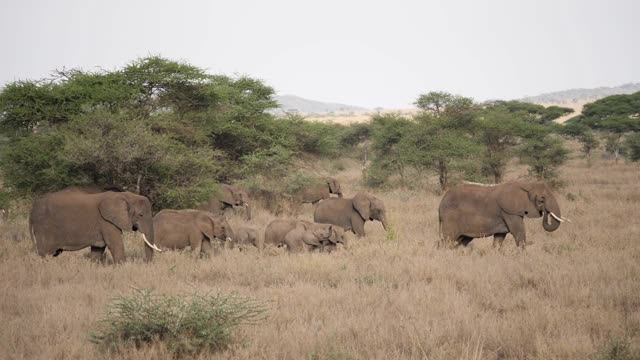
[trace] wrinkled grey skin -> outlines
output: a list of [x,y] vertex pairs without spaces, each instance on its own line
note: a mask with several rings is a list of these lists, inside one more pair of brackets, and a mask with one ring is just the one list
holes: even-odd
[[207,203],[199,207],[200,210],[205,210],[217,215],[224,215],[224,210],[228,208],[241,207],[245,209],[246,220],[251,220],[251,207],[249,198],[247,193],[239,187],[225,184],[219,184],[219,193],[212,197]]
[[[51,255],[56,256],[65,251],[75,251],[91,246],[91,258],[99,261],[108,246],[115,263],[122,263],[125,259],[125,255],[122,231],[139,231],[144,234],[150,243],[154,243],[154,232],[152,219],[151,204],[146,197],[127,192],[105,192],[94,194],[89,194],[79,191],[62,191],[44,195],[33,202],[29,220],[31,236],[38,254],[42,256]],[[153,258],[153,250],[145,243],[145,257],[148,262]]]
[[175,250],[190,247],[193,252],[202,256],[207,256],[209,253],[215,238],[222,246],[227,243],[233,246],[235,236],[232,229],[223,217],[213,215],[209,212],[200,210],[173,210],[165,209],[156,214],[153,219],[154,227],[156,234],[156,243],[162,248]]
[[343,195],[340,184],[335,178],[331,177],[327,177],[321,182],[317,184],[309,186],[303,189],[301,193],[301,198],[303,203],[309,203],[316,204],[322,200],[330,198],[330,194],[336,194],[341,199]]
[[253,228],[245,226],[241,226],[234,229],[236,236],[237,241],[237,245],[250,245],[254,246],[258,248],[260,247],[258,235],[258,232]]
[[287,246],[288,252],[298,252],[318,250],[322,251],[326,249],[330,251],[336,247],[338,243],[344,244],[344,229],[334,225],[321,224],[322,226],[305,227],[305,224],[299,223],[297,226],[286,234],[283,241]]
[[[332,244],[342,243],[347,246],[344,234],[344,230],[336,226],[331,227],[330,224],[316,224],[308,221],[300,220],[288,219],[286,220],[274,220],[266,227],[263,241],[265,246],[267,245],[280,246],[287,245],[285,238],[289,232],[297,228],[303,231],[317,231],[317,234],[327,234],[327,232],[322,233],[322,231],[328,231],[328,237],[321,236],[321,243],[328,246]],[[295,247],[302,244],[297,243],[298,237],[294,237],[289,239],[293,247]]]
[[517,246],[524,248],[526,244],[526,234],[523,218],[538,218],[543,217],[542,225],[545,230],[551,232],[559,228],[560,222],[549,215],[552,213],[561,218],[561,211],[557,201],[548,186],[542,182],[509,182],[492,186],[479,184],[462,184],[451,189],[444,195],[439,207],[440,245],[449,244],[462,245],[467,246],[474,238],[494,236],[494,246],[501,246],[507,233],[511,233],[514,237]]
[[332,224],[342,227],[347,231],[351,231],[359,237],[365,236],[364,225],[367,220],[371,221],[376,220],[381,222],[385,230],[387,229],[386,209],[383,201],[374,196],[364,193],[359,193],[353,198],[332,198],[321,202],[316,208],[314,212],[314,222],[319,223]]

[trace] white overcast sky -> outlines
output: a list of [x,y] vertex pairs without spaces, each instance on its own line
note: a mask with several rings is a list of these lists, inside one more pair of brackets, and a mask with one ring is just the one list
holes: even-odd
[[15,80],[44,78],[55,68],[71,67],[116,69],[139,57],[153,54],[186,61],[214,73],[243,74],[262,79],[282,94],[292,94],[316,100],[338,102],[369,107],[408,108],[419,94],[434,90],[443,90],[483,100],[500,98],[508,99],[577,87],[611,86],[640,81],[640,0],[556,0],[350,1],[256,0],[212,1],[180,1],[0,0],[0,86]]

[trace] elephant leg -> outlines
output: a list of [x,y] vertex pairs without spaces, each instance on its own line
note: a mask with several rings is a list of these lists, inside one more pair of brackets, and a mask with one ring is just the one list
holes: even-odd
[[115,263],[120,263],[124,262],[125,258],[124,243],[123,244],[122,234],[121,230],[110,224],[104,226],[102,233],[103,239],[111,254]]
[[103,247],[91,246],[91,248],[89,256],[92,261],[101,262],[102,262],[104,253],[107,247]]
[[507,234],[508,233],[495,233],[493,237],[493,248],[497,248],[495,247],[498,246],[500,250],[501,249],[503,245],[504,240]]
[[473,238],[468,236],[462,235],[457,240],[457,246],[463,245],[461,246],[467,247],[471,242],[473,239]]
[[362,219],[359,214],[354,211],[351,217],[352,232],[359,238],[364,236],[365,234],[364,228],[365,220]]
[[504,215],[504,219],[506,224],[509,231],[515,238],[516,246],[520,247],[524,249],[526,245],[526,233],[523,218],[519,216],[513,215]]
[[210,252],[212,247],[211,242],[209,239],[204,239],[201,244],[201,248],[200,253],[201,257],[205,258],[209,257]]
[[190,247],[193,253],[197,256],[199,256],[202,250],[203,238],[203,234],[198,231],[193,231],[189,233],[189,241]]

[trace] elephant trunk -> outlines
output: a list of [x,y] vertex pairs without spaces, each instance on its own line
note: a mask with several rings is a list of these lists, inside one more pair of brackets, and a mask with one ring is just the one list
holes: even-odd
[[246,212],[246,216],[247,220],[251,220],[251,207],[248,203],[244,203],[244,207]]
[[558,204],[553,196],[549,196],[549,197],[545,203],[545,206],[543,212],[543,227],[545,231],[552,232],[558,229],[560,225],[561,212]]
[[141,222],[139,228],[138,226],[138,231],[142,233],[145,244],[145,261],[150,262],[153,258],[154,251],[161,251],[155,244],[155,237],[153,223],[151,216],[149,219],[145,219]]

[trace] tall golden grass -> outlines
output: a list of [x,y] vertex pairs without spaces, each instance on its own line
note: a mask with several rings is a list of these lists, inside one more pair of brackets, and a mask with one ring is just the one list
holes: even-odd
[[[455,250],[436,249],[438,195],[425,191],[398,190],[376,194],[385,200],[396,235],[388,238],[379,223],[366,223],[367,237],[351,240],[349,248],[337,252],[290,255],[277,251],[227,250],[208,259],[196,259],[188,253],[170,252],[158,254],[150,265],[142,262],[142,240],[132,233],[126,239],[129,261],[121,265],[91,263],[82,252],[64,253],[56,258],[40,258],[32,251],[24,216],[2,226],[0,250],[0,357],[11,359],[97,359],[106,358],[87,339],[113,296],[131,294],[134,288],[148,288],[160,294],[218,291],[261,299],[269,303],[269,318],[264,323],[240,328],[231,347],[215,356],[220,359],[586,359],[612,339],[622,339],[635,347],[640,341],[640,222],[640,173],[638,165],[596,160],[589,167],[584,159],[574,158],[562,171],[568,186],[557,192],[563,215],[573,220],[553,233],[545,233],[539,220],[527,220],[528,239],[533,243],[524,252],[517,249],[510,235],[502,252],[492,249],[490,239],[475,239],[471,249]],[[125,359],[165,358],[170,353],[160,344],[120,354]],[[355,167],[337,174],[348,196],[359,190],[360,169]],[[252,225],[261,231],[274,216],[257,208]],[[300,218],[312,219],[312,207],[305,204]],[[519,177],[524,169],[516,167],[507,177]],[[232,223],[240,224],[243,214],[232,215]]]

